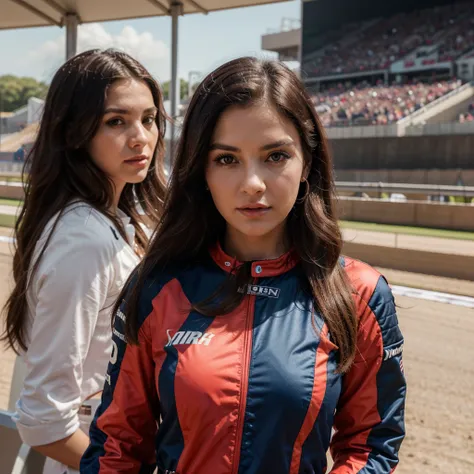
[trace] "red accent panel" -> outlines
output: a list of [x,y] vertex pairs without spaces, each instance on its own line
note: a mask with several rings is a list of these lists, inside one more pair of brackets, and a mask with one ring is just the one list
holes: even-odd
[[157,392],[159,393],[158,381],[161,368],[166,358],[167,354],[164,348],[169,341],[169,337],[171,337],[179,330],[186,320],[189,315],[191,304],[188,300],[178,280],[174,279],[167,283],[158,295],[153,299],[152,304],[154,309],[150,317],[150,330],[153,337],[153,358],[155,365],[154,379]]
[[231,472],[234,459],[238,454],[238,424],[245,410],[248,356],[252,348],[248,346],[248,339],[252,336],[250,317],[247,313],[249,298],[246,298],[236,310],[228,315],[216,317],[211,325],[204,331],[208,334],[212,334],[208,344],[177,344],[175,347],[178,352],[178,363],[175,375],[175,394],[178,417],[184,440],[184,449],[177,467],[177,473],[200,472],[204,473],[221,472]]

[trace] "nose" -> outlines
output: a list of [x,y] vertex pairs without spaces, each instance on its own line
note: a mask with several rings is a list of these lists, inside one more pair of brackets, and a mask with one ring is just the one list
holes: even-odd
[[264,180],[263,172],[256,166],[250,166],[245,169],[243,179],[241,185],[241,190],[245,193],[249,195],[253,195],[263,193],[266,189],[265,178]]
[[129,144],[130,148],[139,148],[143,147],[147,144],[148,140],[147,136],[147,132],[143,124],[141,122],[135,124],[131,127],[129,139]]

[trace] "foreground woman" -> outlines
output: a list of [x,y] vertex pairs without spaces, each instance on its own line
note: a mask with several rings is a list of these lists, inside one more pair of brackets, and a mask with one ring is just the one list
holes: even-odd
[[385,279],[367,264],[341,257],[342,239],[334,211],[332,164],[322,126],[299,79],[282,64],[243,58],[227,63],[209,75],[196,90],[186,115],[162,222],[144,260],[123,291],[115,313],[113,339],[118,351],[109,365],[106,386],[90,432],[91,443],[81,462],[82,474],[151,473],[157,466],[159,473],[200,474],[288,474],[326,472],[329,446],[334,459],[333,474],[389,474],[395,469],[404,432],[405,379],[401,367],[403,338],[398,325],[393,297]]

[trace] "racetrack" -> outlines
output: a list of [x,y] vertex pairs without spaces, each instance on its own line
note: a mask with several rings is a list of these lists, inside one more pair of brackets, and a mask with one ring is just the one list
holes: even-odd
[[[404,368],[409,383],[406,418],[408,434],[401,451],[401,462],[396,474],[472,474],[474,470],[474,309],[424,301],[405,297],[397,297],[400,324],[405,337]],[[0,355],[0,410],[7,407],[14,358],[11,351],[2,351]],[[11,258],[8,244],[0,243],[0,303],[4,302],[10,284]]]

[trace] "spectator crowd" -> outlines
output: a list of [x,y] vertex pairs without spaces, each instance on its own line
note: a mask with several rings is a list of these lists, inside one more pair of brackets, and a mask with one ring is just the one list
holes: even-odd
[[420,83],[387,86],[383,84],[373,86],[363,83],[353,88],[345,89],[342,84],[334,88],[313,96],[313,102],[323,122],[326,127],[352,125],[385,125],[392,124],[418,110],[428,104],[461,86],[461,80],[440,81],[432,84]]
[[308,76],[322,76],[388,69],[392,63],[403,58],[420,46],[433,46],[437,54],[437,62],[453,61],[474,48],[474,2],[454,4],[406,13],[400,13],[394,16],[367,23],[361,23],[348,34],[342,34],[329,45],[321,50],[303,65]]

